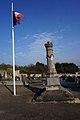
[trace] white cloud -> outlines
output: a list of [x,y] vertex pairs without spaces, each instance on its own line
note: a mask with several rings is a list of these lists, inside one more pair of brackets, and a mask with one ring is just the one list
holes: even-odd
[[[61,35],[50,32],[45,32],[36,34],[31,35],[27,35],[26,37],[21,38],[21,41],[23,42],[19,42],[19,43],[16,49],[16,64],[20,64],[25,65],[34,64],[38,61],[43,62],[41,63],[46,63],[46,53],[45,44],[47,41],[51,41],[53,44],[54,52],[58,54],[62,48],[62,47],[59,46],[59,44],[56,48],[56,43],[58,40],[62,40],[63,38],[63,36]],[[55,44],[55,48],[54,46]]]
[[[20,56],[21,59],[21,61],[23,57],[23,61],[20,62],[21,63],[23,64],[23,62],[25,59],[24,65],[25,64],[28,64],[26,65],[30,64],[34,64],[38,61],[45,63],[46,61],[46,52],[44,44],[48,41],[50,41],[54,44],[55,41],[56,43],[56,40],[62,40],[63,38],[63,36],[62,35],[58,35],[56,34],[55,36],[55,33],[49,32],[43,32],[43,33],[31,35],[27,35],[27,36],[23,38],[24,45],[25,47],[22,49],[25,49],[25,51],[21,49],[17,50],[20,51],[16,53],[17,57],[18,60]],[[59,52],[61,48],[57,48],[56,50],[56,46],[55,47],[55,52],[57,49],[58,53]],[[28,40],[31,39],[31,42],[28,41],[28,46],[27,44],[27,40]],[[25,43],[24,41],[25,39],[26,41]],[[26,46],[25,45],[26,43]]]
[[18,52],[17,54],[16,52],[16,56],[25,57],[26,57],[26,54],[22,52]]

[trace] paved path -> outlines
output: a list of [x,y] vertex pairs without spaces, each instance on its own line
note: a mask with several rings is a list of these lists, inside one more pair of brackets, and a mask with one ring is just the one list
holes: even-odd
[[[31,103],[31,101],[34,95],[34,93],[25,87],[21,86],[17,86],[17,96],[13,96],[11,92],[10,93],[10,89],[12,92],[13,88],[12,86],[8,86],[8,88],[4,87],[6,86],[0,85],[0,120],[80,120],[80,104],[71,104],[57,103],[53,104],[55,103]],[[77,91],[75,94],[76,95]]]

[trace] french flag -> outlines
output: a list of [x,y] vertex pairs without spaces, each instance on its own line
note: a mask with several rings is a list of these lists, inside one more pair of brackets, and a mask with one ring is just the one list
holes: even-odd
[[23,14],[16,12],[13,11],[13,26],[14,26],[21,23],[21,18],[24,17]]

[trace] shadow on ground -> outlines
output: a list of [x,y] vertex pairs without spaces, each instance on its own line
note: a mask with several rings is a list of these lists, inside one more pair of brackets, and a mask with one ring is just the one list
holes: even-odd
[[35,93],[33,98],[32,101],[36,100],[34,101],[36,101],[37,97],[42,95],[41,94],[41,93],[47,90],[45,89],[47,88],[42,88],[34,87],[29,85],[25,85],[25,84],[24,82],[23,86],[30,90],[34,93]]
[[9,91],[13,96],[14,94],[14,93],[6,84],[5,86]]

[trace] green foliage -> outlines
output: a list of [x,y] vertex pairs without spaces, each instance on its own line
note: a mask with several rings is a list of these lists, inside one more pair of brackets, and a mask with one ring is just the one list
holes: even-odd
[[37,61],[35,68],[36,66],[36,71],[39,73],[46,73],[47,71],[47,66],[42,63],[38,62]]
[[12,68],[12,66],[11,65],[2,63],[1,65],[0,63],[0,70],[7,70],[7,68]]
[[73,63],[63,63],[59,64],[61,63],[56,63],[56,66],[55,64],[57,72],[60,73],[74,73],[78,71],[79,70],[78,66],[77,66]]
[[25,73],[25,72],[29,74],[34,73],[32,74],[41,73],[46,73],[47,71],[47,66],[39,62],[37,62],[36,65],[32,65],[32,64],[28,66],[21,67],[20,69],[20,73]]
[[[46,65],[42,63],[38,62],[34,65],[32,64],[28,66],[16,66],[16,70],[20,70],[20,73],[25,73],[29,74],[34,73],[32,74],[38,73],[42,73],[40,74],[47,73],[47,65]],[[73,63],[63,63],[59,64],[61,63],[57,63],[55,64],[57,72],[60,73],[74,73],[78,71],[79,70],[78,67],[79,66],[77,66]],[[0,63],[0,70],[4,70],[10,73],[12,73],[12,65],[2,63],[1,65]]]
[[7,68],[7,72],[9,73],[12,73],[12,68]]

